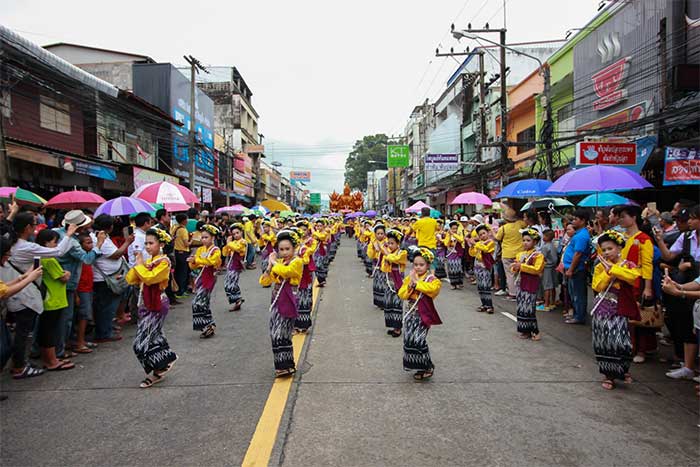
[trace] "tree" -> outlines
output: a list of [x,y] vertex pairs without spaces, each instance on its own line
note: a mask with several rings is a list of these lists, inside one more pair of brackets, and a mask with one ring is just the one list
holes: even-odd
[[361,190],[366,190],[367,186],[367,173],[376,170],[386,170],[386,160],[388,137],[384,134],[363,136],[362,140],[356,141],[350,154],[345,163],[345,181],[351,188]]

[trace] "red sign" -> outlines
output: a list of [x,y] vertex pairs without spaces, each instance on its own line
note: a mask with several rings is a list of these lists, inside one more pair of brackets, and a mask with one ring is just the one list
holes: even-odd
[[592,75],[591,79],[593,80],[595,92],[600,99],[593,103],[594,109],[600,111],[606,109],[615,105],[627,98],[627,91],[623,86],[628,74],[630,57],[625,57],[612,64]]
[[577,165],[636,165],[636,155],[637,145],[633,143],[597,142],[580,142],[576,144],[576,161]]
[[696,185],[700,184],[700,152],[694,148],[683,148],[667,147],[665,155],[664,176],[663,185],[683,185],[692,184]]

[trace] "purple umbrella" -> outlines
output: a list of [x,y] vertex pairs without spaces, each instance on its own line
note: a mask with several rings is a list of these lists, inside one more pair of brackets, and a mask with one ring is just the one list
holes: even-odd
[[563,175],[550,186],[546,191],[551,192],[570,194],[584,194],[600,192],[604,192],[627,191],[652,187],[648,181],[636,173],[628,169],[613,166],[601,165],[596,165],[580,169],[573,170]]
[[138,198],[121,196],[105,202],[96,209],[94,215],[95,217],[101,214],[107,214],[111,216],[117,216],[134,214],[144,212],[150,212],[154,211],[154,207],[150,203]]
[[368,217],[375,217],[377,215],[376,211],[372,210],[369,210],[364,214]]

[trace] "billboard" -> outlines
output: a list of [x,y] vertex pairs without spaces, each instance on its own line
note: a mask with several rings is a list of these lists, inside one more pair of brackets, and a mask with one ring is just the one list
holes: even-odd
[[133,179],[134,189],[137,189],[144,184],[162,181],[166,181],[175,184],[179,183],[179,178],[171,175],[163,174],[158,172],[137,167],[133,167]]
[[310,204],[316,206],[320,206],[321,204],[321,194],[319,193],[311,193],[310,196]]
[[387,145],[387,167],[389,168],[408,167],[410,159],[410,150],[408,145]]
[[425,165],[425,171],[439,171],[458,170],[460,166],[460,154],[426,154],[424,159]]
[[290,175],[289,177],[290,181],[310,182],[311,180],[311,172],[309,171],[290,171]]
[[691,184],[696,185],[700,185],[700,151],[696,148],[683,148],[667,147],[665,152],[664,173],[663,186],[674,185],[686,185]]
[[580,142],[576,144],[576,164],[580,166],[585,165],[616,165],[621,166],[632,165],[636,165],[637,161],[637,143],[599,142]]

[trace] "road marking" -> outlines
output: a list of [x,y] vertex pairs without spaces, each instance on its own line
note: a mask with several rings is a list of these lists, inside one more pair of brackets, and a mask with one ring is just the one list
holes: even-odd
[[500,312],[500,313],[513,321],[517,322],[517,318],[515,316],[508,312]]
[[[246,467],[259,466],[267,466],[273,449],[292,383],[294,378],[275,379],[245,456],[241,465]],[[295,361],[298,370],[300,356],[307,334],[297,334],[292,337]],[[312,292],[312,312],[314,312],[319,290],[315,281]]]

